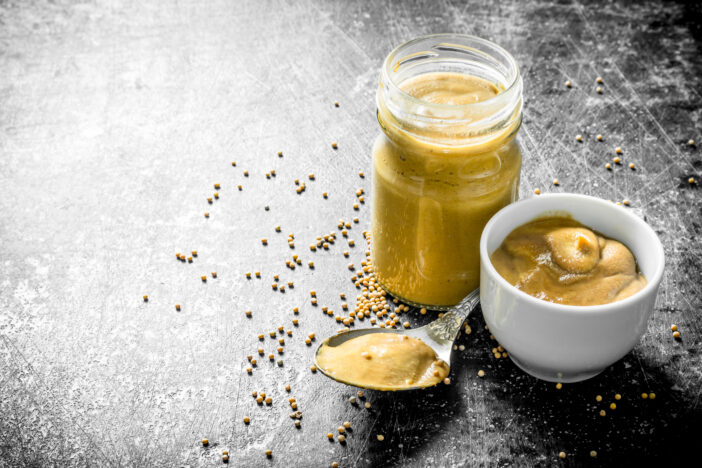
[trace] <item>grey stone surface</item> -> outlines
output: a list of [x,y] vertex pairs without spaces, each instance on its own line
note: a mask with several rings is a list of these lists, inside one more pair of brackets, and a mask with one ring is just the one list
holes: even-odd
[[[700,436],[702,372],[700,349],[701,200],[698,186],[686,182],[702,172],[701,150],[686,143],[691,137],[702,143],[701,8],[683,3],[508,1],[433,2],[97,1],[0,1],[0,466],[209,466],[221,463],[219,453],[229,449],[232,466],[398,466],[448,466],[621,465],[679,459]],[[309,372],[313,349],[302,342],[306,334],[329,335],[339,326],[309,304],[309,290],[316,289],[321,304],[339,310],[343,291],[352,305],[357,294],[345,265],[364,259],[363,230],[369,226],[368,203],[353,211],[354,191],[371,187],[357,172],[370,172],[370,147],[376,132],[374,96],[380,62],[393,47],[413,37],[434,32],[472,33],[498,42],[515,55],[524,75],[526,105],[520,139],[525,153],[521,196],[532,196],[533,190],[586,193],[614,200],[631,199],[631,209],[650,223],[666,246],[667,270],[648,332],[634,351],[595,379],[559,389],[521,373],[509,360],[494,360],[480,313],[468,319],[475,333],[461,339],[450,385],[411,395],[367,392],[368,409],[351,406],[346,400],[356,391]],[[282,325],[291,330],[280,367],[263,359],[250,377],[244,370],[248,354],[257,354],[258,336]],[[306,248],[315,237],[336,230],[337,219],[361,218],[350,231],[357,247],[349,248],[342,237],[330,250],[312,253]],[[325,435],[347,419],[353,427],[345,445],[327,442]],[[304,414],[301,429],[294,428],[286,398],[295,396]],[[616,146],[622,146],[624,165],[609,172],[604,169]],[[296,285],[282,294],[270,289],[274,273]],[[299,196],[292,181],[313,172],[316,177]],[[250,393],[265,390],[275,402],[259,408]],[[617,392],[624,396],[604,418],[597,415]],[[175,252],[199,251],[192,264],[176,261]],[[284,265],[294,252],[304,263],[293,272]],[[673,341],[669,326],[677,323],[684,339]],[[595,93],[595,77],[604,77],[604,94]],[[293,307],[300,307],[299,327],[292,327]],[[246,280],[244,273],[258,270],[264,278]],[[295,233],[295,251],[287,247],[287,233]],[[656,400],[641,400],[641,392],[656,392]],[[406,314],[414,325],[423,322],[418,313]],[[265,336],[266,354],[274,349],[273,340]],[[208,204],[218,181],[220,198]],[[218,278],[199,279],[215,270]]]

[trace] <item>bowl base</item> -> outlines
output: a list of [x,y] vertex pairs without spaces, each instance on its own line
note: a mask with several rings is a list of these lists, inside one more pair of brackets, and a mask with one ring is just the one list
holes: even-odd
[[573,383],[583,381],[591,378],[601,373],[604,369],[574,373],[568,373],[556,372],[544,369],[536,369],[521,362],[511,354],[508,355],[515,365],[525,372],[532,376],[544,381],[560,383]]

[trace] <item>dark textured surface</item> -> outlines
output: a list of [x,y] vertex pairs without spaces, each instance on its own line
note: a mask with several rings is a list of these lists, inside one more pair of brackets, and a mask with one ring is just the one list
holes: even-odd
[[[0,1],[0,451],[0,466],[209,466],[219,464],[221,450],[229,449],[233,466],[396,466],[618,465],[656,458],[668,462],[694,452],[702,432],[700,326],[702,255],[699,188],[686,182],[702,172],[702,152],[685,144],[690,137],[702,141],[701,8],[672,3],[499,2],[267,2],[261,1],[79,2],[33,2]],[[309,290],[316,289],[321,304],[340,311],[340,291],[353,303],[356,295],[346,264],[364,258],[362,231],[368,227],[368,202],[356,213],[352,208],[357,188],[371,189],[357,171],[370,171],[370,147],[376,131],[374,96],[380,62],[393,47],[412,37],[433,32],[468,32],[496,41],[515,55],[524,75],[526,107],[521,139],[525,155],[521,193],[530,197],[534,189],[587,193],[614,200],[631,199],[631,209],[651,223],[666,247],[667,269],[647,334],[633,352],[593,380],[559,389],[521,373],[508,359],[494,360],[480,313],[468,318],[474,333],[461,339],[450,384],[419,394],[366,394],[372,408],[352,407],[346,399],[356,391],[308,371],[313,349],[302,342],[310,331],[322,337],[339,327],[309,303]],[[245,373],[246,354],[256,354],[257,336],[283,325],[291,330],[281,368],[263,358],[251,377]],[[349,248],[341,235],[329,251],[310,252],[307,247],[316,236],[335,231],[338,218],[361,217],[350,231],[357,247]],[[313,259],[317,269],[284,267],[292,253],[285,239],[292,232],[304,266]],[[353,427],[345,445],[327,442],[325,435],[347,419]],[[298,430],[289,417],[287,382],[305,415]],[[296,285],[283,294],[270,289],[274,273]],[[615,145],[623,148],[625,165],[606,172]],[[262,389],[274,398],[272,406],[259,407],[249,393]],[[175,252],[200,251],[192,264],[177,262]],[[316,173],[300,196],[292,180]],[[623,396],[616,410],[599,417],[617,392]],[[215,181],[222,184],[220,199],[208,205]],[[668,327],[677,322],[684,339],[675,342]],[[300,307],[300,327],[292,327],[293,307]],[[595,94],[596,76],[604,77],[603,95]],[[244,272],[258,270],[264,278],[245,280]],[[656,392],[656,400],[641,400],[641,392]],[[414,310],[407,315],[414,325],[422,321]],[[198,442],[205,436],[212,442],[206,450]],[[219,273],[203,284],[200,274]],[[265,336],[267,354],[275,343]]]

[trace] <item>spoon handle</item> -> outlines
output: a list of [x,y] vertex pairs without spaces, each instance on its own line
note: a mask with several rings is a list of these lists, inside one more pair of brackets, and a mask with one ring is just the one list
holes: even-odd
[[461,326],[470,313],[474,310],[480,300],[480,291],[478,287],[467,296],[456,306],[448,312],[444,313],[442,317],[432,322],[428,326],[428,333],[431,338],[438,342],[447,342],[452,343],[455,339],[458,332]]

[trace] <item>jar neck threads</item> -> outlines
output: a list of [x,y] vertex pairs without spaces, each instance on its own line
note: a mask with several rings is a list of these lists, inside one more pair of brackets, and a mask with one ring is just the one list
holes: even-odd
[[[381,126],[391,139],[395,132],[404,138],[409,138],[451,147],[481,144],[493,139],[503,140],[514,135],[521,124],[522,104],[522,81],[516,61],[508,52],[491,42],[474,36],[453,34],[441,34],[417,38],[398,47],[388,55],[382,67],[377,97],[378,119]],[[500,92],[482,101],[463,104],[448,104],[433,102],[412,96],[402,88],[402,84],[413,78],[430,73],[455,73],[479,78],[493,84]]]

